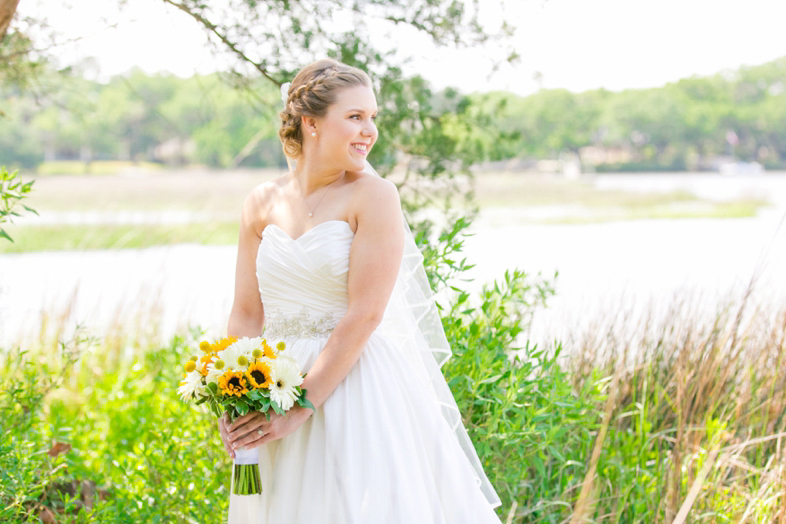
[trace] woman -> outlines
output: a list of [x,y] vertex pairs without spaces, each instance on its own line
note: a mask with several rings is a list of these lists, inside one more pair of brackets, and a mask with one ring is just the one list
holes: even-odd
[[[370,79],[364,72],[332,60],[320,60],[300,70],[287,92],[279,135],[287,157],[297,162],[289,173],[254,189],[245,201],[241,222],[234,299],[227,334],[238,337],[263,335],[287,343],[286,352],[308,373],[302,386],[316,411],[295,405],[285,416],[250,413],[231,424],[221,420],[221,436],[230,454],[238,448],[258,448],[263,492],[261,506],[251,520],[258,523],[307,524],[499,523],[493,509],[500,501],[483,472],[437,363],[450,354],[423,273],[421,258],[404,223],[396,186],[377,175],[365,160],[378,136],[375,122],[377,106]],[[230,502],[230,524],[250,520],[234,495]]]

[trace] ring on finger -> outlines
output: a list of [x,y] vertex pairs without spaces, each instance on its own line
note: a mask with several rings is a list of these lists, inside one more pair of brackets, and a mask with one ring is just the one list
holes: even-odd
[[265,434],[263,430],[262,429],[258,429],[257,432],[260,436],[264,436]]

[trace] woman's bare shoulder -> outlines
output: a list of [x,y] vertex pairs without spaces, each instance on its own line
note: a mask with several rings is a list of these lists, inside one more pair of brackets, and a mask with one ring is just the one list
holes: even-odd
[[382,216],[391,219],[401,215],[401,204],[397,186],[392,182],[373,173],[361,172],[354,172],[352,182],[353,186],[351,206],[355,217],[359,221],[366,217]]
[[398,189],[394,183],[375,174],[364,171],[352,172],[350,180],[353,186],[353,194],[360,197],[364,200],[369,197],[374,198],[394,199],[398,201]]
[[261,231],[267,225],[267,221],[273,204],[276,198],[280,196],[286,181],[288,175],[283,175],[264,182],[258,185],[251,190],[246,197],[243,207],[243,220],[253,227],[254,231]]

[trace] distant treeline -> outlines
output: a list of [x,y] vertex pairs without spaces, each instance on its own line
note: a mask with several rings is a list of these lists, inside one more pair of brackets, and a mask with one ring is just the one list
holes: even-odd
[[599,169],[654,170],[712,169],[722,156],[745,161],[756,161],[770,168],[784,168],[786,164],[786,56],[765,64],[726,72],[707,77],[690,77],[658,88],[636,89],[614,92],[601,89],[575,94],[563,89],[545,90],[524,98],[503,92],[474,95],[473,99],[485,110],[494,110],[494,122],[515,136],[494,154],[499,158],[525,157],[552,158],[561,153],[572,152],[578,155],[584,165],[595,166]]
[[[477,114],[476,126],[456,126],[456,138],[479,149],[477,157],[498,160],[514,158],[551,159],[569,156],[597,170],[682,170],[711,169],[724,157],[758,162],[769,168],[786,167],[786,57],[765,64],[703,77],[692,77],[657,88],[613,92],[601,89],[575,94],[563,89],[545,90],[523,98],[504,91],[469,95],[464,102],[473,106],[467,114]],[[269,83],[238,90],[217,74],[184,79],[171,75],[150,75],[134,71],[103,84],[73,77],[61,85],[20,93],[0,86],[0,159],[0,165],[33,168],[47,160],[124,160],[161,162],[171,164],[199,163],[214,167],[285,165],[278,140],[276,114],[281,105],[278,89]],[[503,138],[485,139],[484,125],[504,130]],[[445,92],[434,94],[436,108]]]

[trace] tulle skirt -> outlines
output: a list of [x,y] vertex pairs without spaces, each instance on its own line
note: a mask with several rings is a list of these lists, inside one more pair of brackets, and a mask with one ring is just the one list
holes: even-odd
[[[262,495],[257,497],[231,495],[228,523],[236,524],[499,524],[500,520],[482,492],[473,470],[450,427],[440,412],[440,407],[413,374],[411,368],[386,338],[375,333],[370,339],[355,366],[314,415],[291,435],[258,448]],[[286,354],[296,359],[304,372],[310,368],[328,340],[324,338],[287,339]]]

